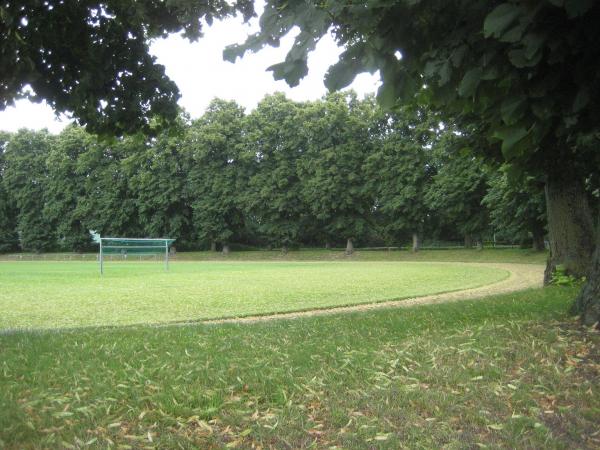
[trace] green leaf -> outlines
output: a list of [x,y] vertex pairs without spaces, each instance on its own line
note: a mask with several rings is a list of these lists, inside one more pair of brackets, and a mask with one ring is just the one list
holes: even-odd
[[515,26],[511,28],[505,33],[504,33],[500,39],[501,42],[511,43],[515,43],[519,41],[522,37],[525,30],[525,25],[520,23]]
[[466,45],[461,45],[453,50],[450,56],[450,58],[454,67],[458,67],[461,65],[465,55],[466,55],[468,48]]
[[535,33],[529,33],[523,38],[524,50],[524,54],[527,59],[532,60],[537,53],[541,50],[543,46],[546,41],[546,37],[542,35]]
[[521,13],[521,8],[513,4],[507,3],[503,3],[498,6],[490,13],[486,16],[483,28],[485,37],[495,37],[500,38],[504,32],[517,18]]
[[435,60],[430,60],[426,62],[423,73],[426,78],[430,78],[432,77],[439,72],[440,65],[441,65],[440,61],[437,59]]
[[292,87],[297,86],[301,78],[303,78],[308,72],[308,67],[305,60],[295,60],[291,61],[287,60],[285,62],[279,63],[268,67],[267,70],[272,71],[273,75],[276,80],[285,80],[288,85]]
[[398,97],[395,88],[393,81],[384,81],[378,90],[377,95],[377,100],[380,105],[385,109],[392,109],[395,105]]
[[494,136],[502,141],[501,149],[503,154],[507,160],[511,159],[515,156],[514,151],[514,147],[528,135],[528,131],[521,126],[512,126],[499,129],[494,133]]
[[356,65],[351,61],[347,61],[341,58],[337,63],[330,67],[325,76],[324,85],[331,91],[339,90],[351,84],[356,75]]
[[534,55],[530,59],[527,55],[526,49],[515,49],[508,52],[508,56],[510,61],[515,67],[519,68],[532,67],[538,64],[542,57],[541,51]]
[[450,63],[447,61],[442,64],[442,65],[439,71],[440,78],[439,79],[439,85],[442,86],[446,84],[450,80],[452,72]]
[[482,74],[481,79],[484,80],[494,80],[498,78],[500,74],[499,69],[495,66],[488,66]]
[[235,63],[236,59],[243,56],[244,51],[239,44],[233,44],[228,46],[223,50],[222,55],[223,59],[228,62]]
[[572,110],[575,114],[580,111],[586,107],[590,100],[590,95],[588,87],[584,85],[578,92],[573,103]]
[[397,82],[397,89],[401,99],[405,100],[410,99],[414,96],[417,91],[419,87],[417,82],[409,73],[404,73]]
[[538,119],[546,120],[552,117],[552,110],[553,102],[547,98],[542,98],[531,103],[530,106],[533,113]]
[[509,59],[510,61],[513,65],[514,66],[518,68],[522,68],[526,67],[528,62],[523,49],[515,49],[508,52]]
[[468,70],[465,75],[461,81],[458,90],[459,96],[464,97],[470,96],[474,94],[477,88],[481,81],[482,74],[483,72],[481,68],[478,67]]
[[501,113],[502,119],[506,125],[511,125],[517,122],[522,116],[524,111],[524,107],[527,99],[524,95],[517,95],[504,99],[501,105]]

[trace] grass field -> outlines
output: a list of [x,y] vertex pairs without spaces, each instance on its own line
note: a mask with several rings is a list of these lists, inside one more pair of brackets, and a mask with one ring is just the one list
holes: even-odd
[[232,252],[226,255],[218,252],[181,252],[177,254],[177,260],[216,261],[231,260],[244,261],[270,260],[275,261],[336,261],[340,260],[363,261],[391,261],[424,262],[434,261],[439,262],[495,262],[518,263],[545,264],[548,255],[547,252],[538,252],[527,249],[510,248],[498,249],[485,249],[481,250],[460,248],[456,249],[446,249],[424,250],[415,253],[405,250],[358,250],[350,257],[340,250],[308,249],[293,251],[284,254],[278,250],[244,251]]
[[[347,256],[343,250],[335,249],[330,250],[320,249],[304,249],[291,251],[285,254],[278,250],[242,251],[234,251],[228,254],[207,251],[185,252],[177,252],[176,259],[180,261],[341,261],[397,261],[418,262],[422,261],[469,262],[495,262],[545,264],[549,253],[516,248],[500,248],[496,249],[486,248],[482,250],[459,248],[452,249],[426,249],[415,253],[405,250],[356,250],[352,256]],[[98,254],[92,253],[77,254],[71,253],[52,253],[42,254],[20,253],[0,255],[0,261],[60,260],[72,261],[95,260]]]
[[[302,252],[286,255],[287,261],[264,261],[282,258],[274,252],[263,253],[261,262],[243,261],[252,251],[226,261],[176,262],[166,274],[159,263],[108,263],[105,277],[100,277],[95,263],[55,262],[0,263],[0,449],[65,448],[302,449],[495,448],[600,449],[600,334],[580,326],[567,312],[577,287],[548,287],[474,301],[244,324],[198,324],[120,327],[111,325],[175,321],[312,308],[418,295],[490,283],[507,275],[499,270],[462,265],[413,262],[423,257],[404,252],[363,252],[343,262],[335,252],[316,252],[310,259]],[[440,260],[537,263],[540,255],[506,249],[498,252],[433,251],[428,259]],[[204,254],[187,255],[201,260]]]
[[329,261],[325,262],[176,262],[167,274],[160,263],[107,263],[104,277],[99,275],[97,263],[88,262],[0,262],[0,306],[2,310],[0,329],[29,328],[57,328],[102,325],[118,325],[195,320],[310,309],[405,298],[480,286],[501,280],[507,276],[507,272],[492,268],[430,263]]
[[245,325],[201,325],[74,330],[59,332],[22,332],[0,336],[0,447],[10,449],[35,448],[326,448],[366,449],[429,448],[494,448],[597,449],[600,445],[598,426],[600,418],[600,335],[580,328],[565,312],[577,290],[556,286],[478,301]]

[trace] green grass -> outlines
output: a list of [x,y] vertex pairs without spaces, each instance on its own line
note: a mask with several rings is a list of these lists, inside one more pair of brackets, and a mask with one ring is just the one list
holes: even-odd
[[309,261],[351,260],[356,261],[430,261],[465,262],[499,262],[516,263],[545,264],[548,255],[547,252],[537,252],[527,249],[510,248],[502,249],[454,249],[422,250],[416,253],[405,250],[395,250],[391,251],[379,250],[358,250],[350,257],[346,256],[344,252],[339,250],[308,249],[296,251],[291,251],[284,255],[280,250],[244,251],[232,252],[226,255],[216,252],[180,252],[176,255],[178,260],[221,260],[256,261],[260,260]]
[[107,263],[104,277],[99,276],[97,263],[86,262],[32,262],[0,263],[0,306],[2,310],[0,329],[29,328],[54,328],[184,321],[310,309],[404,298],[462,289],[491,283],[507,277],[507,272],[491,268],[429,263],[377,262],[180,262],[172,264],[167,274],[160,263]]
[[200,325],[23,332],[0,335],[0,446],[8,449],[35,448],[104,448],[112,445],[127,448],[342,448],[350,449],[395,448],[535,448],[562,449],[599,447],[600,395],[600,335],[581,328],[565,313],[577,290],[573,288],[552,287],[476,301],[244,325]]
[[[234,251],[226,255],[219,252],[202,251],[198,252],[177,252],[176,259],[182,261],[337,261],[341,260],[350,261],[437,261],[460,262],[496,262],[544,264],[548,256],[548,252],[536,252],[529,249],[507,248],[485,249],[481,250],[473,249],[455,248],[453,249],[444,249],[422,250],[416,253],[405,250],[358,250],[350,257],[346,256],[343,250],[307,249],[295,250],[284,254],[279,250],[241,251]],[[0,261],[31,260],[62,260],[71,261],[94,260],[98,256],[94,253],[51,253],[41,254],[22,253],[0,255]]]
[[[430,260],[541,263],[539,255],[510,249],[490,252],[443,250],[413,254],[406,252],[361,252],[349,259],[337,252],[311,251],[289,253],[284,261],[243,262],[247,259],[281,260],[279,252],[234,252],[223,261],[173,263],[170,274],[154,263],[108,263],[106,277],[99,278],[95,263],[0,263],[0,444],[0,448],[343,448],[347,449],[400,448],[502,448],[595,449],[600,447],[600,334],[581,328],[567,313],[577,288],[551,287],[474,301],[240,325],[186,325],[70,328],[88,325],[112,325],[206,318],[302,309],[418,295],[487,283],[506,275],[501,271],[474,269],[462,265],[414,264],[400,261]],[[218,254],[185,254],[194,258],[224,258]],[[18,330],[14,327],[32,327],[38,330]]]

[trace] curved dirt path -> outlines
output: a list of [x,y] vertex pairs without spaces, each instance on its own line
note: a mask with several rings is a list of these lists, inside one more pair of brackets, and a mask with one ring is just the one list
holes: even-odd
[[495,283],[475,288],[451,292],[404,299],[329,308],[311,310],[307,311],[293,312],[235,318],[201,320],[193,323],[214,324],[220,324],[235,323],[240,324],[307,317],[390,308],[406,307],[453,302],[471,299],[482,299],[491,295],[501,294],[519,291],[531,288],[542,287],[545,266],[533,264],[503,263],[466,263],[450,262],[437,264],[444,264],[478,266],[502,269],[509,272],[509,277]]

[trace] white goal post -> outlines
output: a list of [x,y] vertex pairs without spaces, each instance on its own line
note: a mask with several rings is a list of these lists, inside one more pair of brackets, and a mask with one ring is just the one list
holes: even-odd
[[98,236],[99,248],[99,255],[100,273],[104,274],[104,259],[105,255],[122,255],[125,259],[129,255],[151,255],[164,254],[165,270],[169,271],[169,248],[176,239],[164,238],[124,238],[102,237]]

